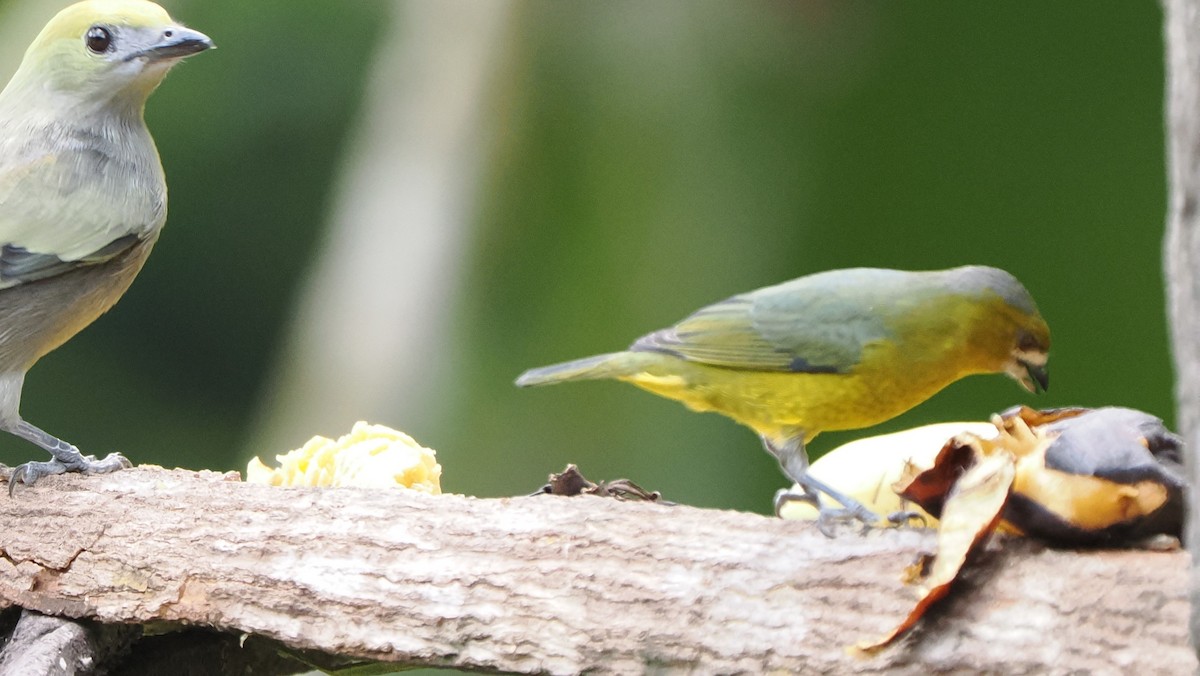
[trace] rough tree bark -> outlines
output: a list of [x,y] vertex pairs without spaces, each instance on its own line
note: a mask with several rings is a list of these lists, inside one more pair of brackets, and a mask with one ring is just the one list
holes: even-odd
[[[1164,0],[1167,81],[1166,116],[1169,193],[1167,225],[1164,252],[1168,297],[1168,308],[1176,374],[1177,428],[1190,450],[1187,459],[1192,486],[1200,486],[1200,462],[1196,456],[1200,446],[1200,224],[1200,123],[1200,8],[1194,0]],[[1193,645],[1200,651],[1200,568],[1194,568],[1191,577],[1191,636]],[[1194,553],[1200,545],[1200,502],[1192,501],[1187,539]]]
[[0,502],[0,604],[102,623],[173,623],[280,642],[289,649],[416,665],[539,673],[634,672],[663,667],[727,673],[768,671],[929,673],[951,670],[1021,672],[1059,671],[1189,673],[1198,665],[1187,643],[1186,553],[1136,551],[1055,552],[1025,541],[1005,540],[992,547],[952,599],[912,637],[872,660],[849,657],[844,646],[885,632],[907,612],[914,596],[898,580],[901,569],[933,544],[929,533],[917,530],[879,531],[825,539],[812,525],[741,513],[584,497],[485,499],[360,489],[280,489],[225,480],[220,474],[140,468],[101,477],[51,477]]

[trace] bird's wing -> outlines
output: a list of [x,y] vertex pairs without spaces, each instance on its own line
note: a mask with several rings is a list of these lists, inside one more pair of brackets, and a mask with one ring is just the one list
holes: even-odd
[[0,289],[58,275],[79,267],[105,262],[142,240],[153,230],[148,225],[155,215],[139,219],[112,189],[103,172],[105,159],[95,154],[75,153],[68,160],[66,155],[44,153],[31,157],[0,157]]
[[30,252],[19,246],[8,244],[0,245],[0,288],[7,287],[56,276],[79,267],[106,262],[140,242],[142,238],[134,233],[120,237],[88,255],[72,260],[65,260],[53,254],[42,254]]
[[630,350],[666,352],[694,362],[741,370],[816,373],[847,373],[860,361],[865,345],[888,337],[889,332],[871,303],[861,297],[863,290],[853,286],[836,290],[822,288],[802,279],[733,297],[703,308],[672,327],[646,335],[634,343]]

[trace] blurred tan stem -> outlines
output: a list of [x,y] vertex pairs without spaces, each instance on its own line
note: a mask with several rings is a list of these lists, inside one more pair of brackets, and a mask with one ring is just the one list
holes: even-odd
[[510,9],[508,2],[424,1],[396,2],[391,26],[382,40],[369,81],[361,120],[347,157],[324,245],[300,296],[286,345],[269,384],[250,449],[256,455],[297,446],[314,433],[338,434],[360,419],[385,422],[413,431],[412,422],[426,419],[438,398],[439,384],[451,381],[447,343],[461,282],[460,260],[467,239],[481,167],[482,123],[489,116],[488,87]]

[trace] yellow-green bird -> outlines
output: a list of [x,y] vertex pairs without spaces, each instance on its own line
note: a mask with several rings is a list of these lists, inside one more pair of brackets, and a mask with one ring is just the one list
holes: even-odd
[[[1025,287],[1009,273],[992,267],[970,266],[938,271],[907,271],[863,268],[827,271],[738,295],[702,308],[675,325],[640,337],[627,350],[525,371],[515,382],[523,387],[586,379],[618,379],[683,403],[693,410],[719,412],[755,430],[787,476],[804,489],[801,495],[782,490],[776,496],[776,511],[788,500],[806,500],[821,510],[823,531],[831,519],[855,518],[873,524],[879,518],[859,503],[809,476],[805,445],[821,432],[862,428],[888,420],[921,403],[951,383],[971,374],[1006,373],[1031,391],[1048,386],[1049,329]],[[837,510],[820,503],[822,492],[844,506]]]
[[100,461],[20,418],[19,405],[25,374],[39,358],[53,350],[109,309],[129,287],[153,247],[166,216],[167,192],[158,153],[142,115],[148,97],[178,60],[212,47],[211,39],[174,21],[159,5],[142,0],[90,0],[69,6],[52,18],[28,49],[21,64],[0,95],[0,428],[39,446],[53,455],[51,461],[26,463],[12,470],[9,493],[20,482],[31,484],[42,476],[69,471],[88,473],[108,472],[130,465],[123,456],[113,453]]

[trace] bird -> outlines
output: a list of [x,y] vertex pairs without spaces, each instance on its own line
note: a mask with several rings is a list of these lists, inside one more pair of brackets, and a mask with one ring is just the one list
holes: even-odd
[[19,407],[26,371],[104,313],[125,293],[148,257],[167,218],[167,188],[157,149],[143,118],[147,99],[179,60],[214,47],[212,39],[173,20],[162,7],[146,0],[87,0],[66,7],[51,19],[32,42],[18,68],[0,94],[0,428],[49,452],[51,460],[22,463],[9,473],[10,496],[18,484],[32,484],[44,476],[66,472],[108,473],[131,465],[117,452],[99,460],[21,418]]
[[[826,271],[737,295],[701,308],[673,326],[641,336],[626,350],[527,370],[516,379],[516,386],[531,387],[578,380],[617,379],[681,403],[698,412],[718,412],[752,429],[800,491],[781,489],[774,498],[775,513],[795,499],[819,509],[819,527],[828,535],[836,522],[855,519],[871,526],[881,518],[855,500],[809,474],[806,447],[820,432],[858,429],[884,422],[918,405],[953,382],[972,374],[1005,373],[1031,392],[1048,389],[1049,328],[1027,289],[1010,273],[992,266],[968,266],[923,272],[863,267]],[[825,504],[821,495],[834,499],[841,507]]]

